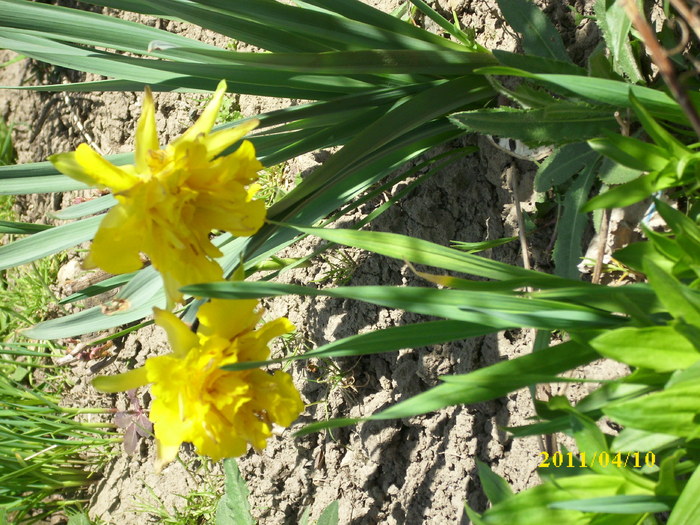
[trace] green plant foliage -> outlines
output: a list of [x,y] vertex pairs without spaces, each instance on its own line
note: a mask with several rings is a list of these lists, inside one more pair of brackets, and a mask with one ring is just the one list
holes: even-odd
[[221,498],[217,506],[216,517],[216,525],[227,525],[233,523],[244,525],[253,525],[255,522],[250,512],[250,506],[248,501],[249,493],[247,486],[239,470],[235,459],[231,458],[223,461],[225,477],[225,493]]
[[[354,0],[306,0],[295,5],[271,0],[101,0],[87,3],[183,20],[267,51],[253,54],[221,49],[112,16],[21,0],[0,0],[0,45],[39,61],[108,77],[105,81],[26,87],[46,91],[141,90],[146,83],[161,91],[211,91],[222,77],[236,93],[303,99],[306,103],[259,116],[260,128],[250,137],[275,186],[276,167],[298,155],[323,148],[335,148],[329,159],[287,192],[266,194],[269,222],[252,238],[215,237],[226,275],[252,275],[296,239],[312,234],[326,241],[433,268],[436,273],[416,272],[426,286],[333,286],[322,289],[264,281],[204,283],[183,289],[196,297],[253,298],[293,294],[344,298],[441,318],[357,335],[282,360],[226,366],[231,371],[295,359],[358,356],[481,336],[506,329],[535,328],[542,332],[538,351],[460,375],[442,377],[440,385],[371,416],[373,420],[410,417],[453,405],[484,402],[542,383],[576,381],[565,374],[604,356],[630,366],[627,376],[604,382],[573,407],[562,397],[535,404],[539,420],[511,431],[516,437],[562,431],[574,438],[578,451],[544,459],[539,471],[544,483],[516,494],[484,464],[478,467],[484,490],[494,505],[482,514],[466,509],[474,524],[596,523],[621,525],[657,522],[653,513],[670,512],[669,524],[693,523],[697,519],[700,351],[700,232],[697,222],[700,155],[686,110],[657,82],[646,82],[644,48],[619,2],[596,0],[594,17],[607,45],[592,54],[587,64],[572,64],[558,30],[531,1],[498,0],[505,21],[522,36],[523,54],[488,50],[421,0],[403,14],[421,12],[454,38],[454,42]],[[493,134],[554,147],[554,153],[539,168],[534,187],[541,192],[556,190],[561,203],[554,256],[556,276],[464,253],[493,247],[505,240],[451,248],[397,234],[318,227],[355,210],[366,191],[371,197],[415,174],[391,175],[399,167],[467,132]],[[613,254],[617,261],[649,282],[613,287],[581,282],[575,269],[590,211],[636,203],[666,190],[688,202],[687,213],[655,199],[655,206],[668,227],[662,233],[643,227],[647,239]],[[151,267],[83,291],[82,298],[123,284],[117,297],[127,308],[107,316],[98,307],[42,323],[25,333],[37,338],[62,338],[141,320],[165,300],[158,274]],[[92,238],[103,216],[87,217],[112,207],[115,198],[107,196],[59,211],[58,218],[76,221],[53,229],[7,220],[0,228],[24,237],[0,248],[3,269],[33,261]],[[59,174],[47,163],[0,168],[1,193],[16,194],[84,189],[83,185]],[[217,506],[217,523],[252,523],[246,485],[233,461],[225,462],[226,493]],[[356,423],[354,418],[308,424],[301,434]],[[606,435],[596,424],[604,416],[625,427],[618,436]],[[334,502],[321,513],[318,523],[338,523],[338,504]],[[232,105],[218,129],[239,125]],[[183,319],[191,322],[203,298],[189,302]],[[8,130],[0,127],[0,152],[6,157]],[[586,202],[601,180],[612,187]],[[130,154],[107,158],[116,164],[133,162]],[[517,105],[492,107],[497,94]],[[678,53],[673,58],[679,69],[693,70]],[[26,499],[5,508],[20,513],[28,504]],[[689,89],[688,104],[699,106],[698,93]],[[423,166],[434,170],[448,158]],[[40,405],[33,401],[25,406],[28,413]],[[563,336],[549,345],[552,331]]]

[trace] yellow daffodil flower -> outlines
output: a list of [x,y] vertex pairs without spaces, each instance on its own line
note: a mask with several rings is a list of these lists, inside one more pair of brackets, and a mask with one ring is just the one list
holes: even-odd
[[280,370],[271,375],[258,368],[234,372],[221,370],[221,366],[244,361],[263,361],[269,357],[268,341],[295,329],[286,318],[280,318],[255,328],[263,313],[256,309],[257,300],[213,300],[199,308],[200,327],[196,333],[172,313],[155,308],[155,322],[166,330],[174,353],[147,359],[144,367],[120,375],[98,377],[92,382],[97,389],[107,392],[126,390],[151,383],[153,400],[149,413],[157,443],[157,469],[173,460],[183,442],[192,442],[198,452],[215,460],[245,454],[249,442],[256,450],[263,449],[271,433],[273,423],[288,427],[303,410],[304,405],[290,375]]
[[89,185],[110,189],[118,202],[103,219],[84,264],[86,268],[99,267],[110,273],[117,274],[135,271],[143,265],[139,253],[145,253],[163,277],[169,306],[183,299],[178,288],[188,284],[223,280],[223,271],[215,259],[223,254],[209,241],[212,229],[224,230],[238,236],[252,235],[263,225],[266,212],[263,200],[252,200],[260,187],[254,183],[262,166],[256,158],[253,144],[244,140],[237,150],[226,156],[219,155],[241,139],[259,123],[255,119],[232,128],[211,133],[226,91],[226,81],[221,81],[211,101],[194,125],[170,144],[160,149],[157,134],[154,103],[150,89],[146,88],[142,112],[136,128],[134,165],[114,166],[86,144],[82,144],[73,152],[54,155],[48,158],[60,172]]

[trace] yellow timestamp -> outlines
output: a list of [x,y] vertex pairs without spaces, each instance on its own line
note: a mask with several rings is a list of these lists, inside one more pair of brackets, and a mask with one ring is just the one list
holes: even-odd
[[597,466],[602,467],[607,467],[611,465],[620,468],[627,467],[640,468],[644,466],[650,467],[656,465],[656,455],[651,451],[644,453],[640,452],[610,453],[606,451],[595,452],[591,454],[584,452],[577,454],[570,452],[562,453],[560,450],[552,454],[544,451],[539,453],[542,459],[537,468],[558,467],[574,468],[576,467],[585,468]]

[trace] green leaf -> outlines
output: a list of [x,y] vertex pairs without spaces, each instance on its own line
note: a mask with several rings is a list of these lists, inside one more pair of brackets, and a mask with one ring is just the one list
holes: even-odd
[[198,297],[235,298],[255,298],[290,294],[337,297],[359,300],[388,307],[460,321],[483,324],[490,327],[503,329],[516,326],[527,326],[543,329],[568,329],[599,328],[623,324],[628,321],[621,317],[596,311],[590,308],[558,302],[505,295],[499,292],[470,291],[414,287],[401,288],[388,286],[355,286],[331,288],[321,290],[300,286],[259,282],[238,282],[234,283],[213,283],[187,286],[182,288],[184,292]]
[[101,221],[105,216],[97,216],[45,230],[0,247],[0,269],[5,269],[27,263],[72,247],[93,238]]
[[323,511],[319,517],[316,525],[337,525],[339,521],[338,512],[339,505],[337,499],[328,505]]
[[675,261],[669,259],[657,251],[651,242],[638,242],[630,244],[614,253],[614,258],[623,264],[640,273],[643,273],[643,265],[645,260],[652,259],[659,266],[668,272],[672,272],[674,267]]
[[[686,236],[695,243],[700,244],[700,229],[696,223],[689,217],[672,207],[662,200],[655,198],[655,203],[656,209],[674,233],[679,236]],[[697,248],[697,245],[692,247]]]
[[554,150],[553,154],[546,158],[539,167],[535,179],[535,190],[541,192],[564,183],[571,179],[585,167],[594,163],[598,157],[584,141],[579,143],[569,144]]
[[615,69],[618,73],[624,73],[632,83],[642,82],[643,78],[636,61],[629,40],[631,21],[627,15],[623,6],[620,2],[605,0],[597,0],[594,5],[595,13],[595,20],[601,31],[613,58]]
[[598,176],[601,181],[608,186],[622,184],[638,178],[642,174],[640,170],[635,170],[621,165],[613,161],[609,158],[605,158],[599,170]]
[[553,253],[556,275],[570,279],[577,279],[581,277],[577,266],[583,255],[583,249],[582,244],[583,236],[588,225],[588,218],[586,214],[579,211],[587,199],[596,178],[596,171],[597,163],[593,162],[576,178],[565,194],[563,205],[564,210],[558,223],[559,229]]
[[53,228],[53,226],[49,225],[33,223],[28,223],[0,220],[0,233],[7,234],[20,234],[18,235],[32,234]]
[[562,501],[549,504],[549,508],[558,509],[577,510],[582,512],[591,513],[628,514],[634,514],[638,515],[648,513],[666,512],[672,508],[672,499],[649,495],[628,495],[624,496],[615,496],[581,499],[570,501]]
[[697,497],[700,492],[700,468],[696,468],[683,489],[668,519],[667,525],[694,525],[700,513],[700,498]]
[[397,259],[487,278],[499,280],[542,277],[549,282],[564,282],[560,278],[495,261],[436,244],[428,241],[393,233],[323,228],[312,228],[290,225],[297,230],[333,242],[362,249]]
[[[427,413],[453,405],[478,403],[498,398],[541,381],[551,382],[555,375],[588,363],[598,358],[598,354],[586,346],[572,341],[483,368],[469,374],[442,377],[446,382],[424,393],[420,394],[369,417],[363,420],[379,420],[405,418]],[[325,429],[336,428],[354,424],[364,419],[358,418],[344,418],[315,423],[306,426],[295,435],[304,435]]]
[[590,516],[579,510],[567,510],[559,508],[561,502],[573,502],[568,505],[576,506],[578,501],[594,498],[605,498],[617,495],[651,495],[646,491],[618,476],[609,476],[592,474],[560,478],[526,490],[494,506],[483,514],[483,523],[490,525],[539,525],[552,522],[571,524],[582,524],[591,523]]
[[600,135],[602,128],[616,129],[617,125],[609,110],[603,110],[586,105],[564,102],[560,102],[544,108],[520,109],[505,107],[468,111],[451,115],[450,120],[462,128],[470,132],[484,133],[517,139],[529,144],[561,144],[586,140]]
[[680,369],[684,369],[700,361],[700,354],[689,341],[670,326],[655,326],[651,327],[625,327],[606,332],[587,342],[602,355],[635,367],[646,368],[660,372],[668,372]]
[[605,130],[601,130],[606,137],[589,140],[588,143],[593,150],[629,168],[640,171],[651,171],[660,170],[668,165],[670,154],[665,149],[631,137],[627,137]]
[[597,209],[623,207],[636,203],[647,198],[657,191],[657,174],[652,173],[642,176],[632,181],[613,188],[605,192],[590,199],[581,209],[582,212],[589,212]]
[[[615,452],[626,452],[635,453],[642,451],[661,450],[676,445],[680,445],[682,441],[676,436],[630,428],[625,428],[613,439],[611,450]],[[638,463],[644,465],[643,456]]]
[[444,377],[450,381],[373,415],[368,419],[377,420],[411,417],[430,412],[452,405],[479,403],[500,397],[531,385],[531,375],[556,375],[590,362],[598,358],[598,354],[591,349],[572,341],[483,368],[469,374]]
[[497,504],[513,496],[513,492],[507,481],[493,472],[488,465],[476,459],[479,478],[482,488],[492,505]]
[[593,471],[599,474],[618,476],[622,476],[621,469],[614,465],[608,464],[604,466],[593,460],[602,453],[609,454],[607,442],[605,436],[593,420],[573,409],[569,408],[568,410],[571,420],[571,430],[580,454],[585,454],[588,459],[586,462]]
[[[676,124],[690,125],[677,102],[664,92],[660,90],[639,86],[631,85],[622,81],[575,75],[557,74],[533,74],[518,68],[510,67],[493,66],[479,69],[477,73],[492,75],[508,75],[524,77],[555,89],[560,87],[559,94],[574,94],[585,98],[597,104],[604,104],[619,108],[633,108],[629,95],[631,91],[642,105],[655,117],[664,119]],[[690,95],[692,99],[697,102],[697,98]]]
[[[579,75],[586,76],[588,71],[570,62],[568,58],[564,61],[545,57],[501,50],[492,50],[493,55],[503,66],[517,68],[536,74],[558,74]],[[550,94],[548,97],[551,102],[552,98]],[[519,92],[520,86],[515,91]]]
[[225,493],[218,502],[216,514],[216,525],[228,525],[232,524],[241,525],[254,525],[255,521],[251,514],[248,498],[250,493],[244,479],[241,475],[235,458],[227,458],[223,463],[225,478]]
[[523,47],[526,53],[552,59],[564,61],[570,61],[559,32],[539,8],[533,3],[526,0],[498,0],[499,7],[508,23],[521,35]]
[[117,203],[116,199],[110,194],[95,198],[68,207],[53,214],[56,219],[63,220],[69,220],[81,218],[86,216],[100,213],[108,209]]
[[683,473],[678,471],[678,467],[680,462],[688,452],[679,448],[674,451],[670,456],[663,458],[659,467],[658,482],[655,489],[655,493],[660,496],[672,496],[674,499],[679,496],[679,490],[677,477]]
[[649,112],[631,90],[629,97],[631,104],[637,117],[645,130],[655,143],[667,152],[667,156],[672,156],[678,159],[689,156],[692,152],[657,123]]
[[687,438],[696,438],[700,433],[700,424],[697,419],[700,412],[700,385],[686,382],[669,387],[662,391],[654,393],[631,400],[612,403],[602,409],[604,413],[623,426],[653,432],[662,429],[664,433]]
[[373,331],[344,338],[322,346],[314,350],[301,354],[268,361],[247,361],[224,366],[222,369],[233,371],[260,367],[275,363],[288,362],[292,360],[319,358],[334,358],[346,356],[354,356],[390,352],[408,348],[414,348],[485,335],[494,332],[493,328],[482,325],[455,321],[430,321],[428,322],[404,325]]
[[650,260],[644,261],[644,269],[650,284],[654,289],[658,295],[660,300],[668,310],[675,318],[680,319],[691,325],[700,326],[700,302],[697,295],[691,295],[688,289],[680,283],[677,279]]

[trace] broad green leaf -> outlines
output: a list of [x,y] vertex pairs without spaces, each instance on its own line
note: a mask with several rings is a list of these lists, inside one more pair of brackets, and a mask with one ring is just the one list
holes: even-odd
[[529,144],[561,144],[586,140],[600,135],[602,129],[616,129],[617,125],[609,110],[604,110],[585,105],[561,102],[545,108],[521,109],[505,107],[468,111],[454,114],[450,116],[452,122],[470,132],[484,133],[518,139]]
[[255,521],[252,516],[250,510],[250,505],[248,499],[250,493],[245,481],[240,472],[235,458],[229,458],[223,461],[223,465],[225,476],[225,492],[217,504],[215,525],[253,525]]
[[700,492],[700,468],[696,468],[683,489],[668,519],[667,525],[694,525],[700,513],[700,498],[697,497]]
[[696,438],[700,433],[700,424],[697,419],[700,412],[700,385],[689,383],[681,383],[658,392],[627,401],[615,402],[602,409],[604,413],[623,426],[652,432],[660,430],[667,434],[689,438]]
[[670,161],[669,152],[658,146],[634,138],[612,133],[607,130],[601,130],[606,137],[589,140],[588,143],[593,150],[629,168],[640,171],[651,171],[663,169]]
[[680,369],[684,369],[700,361],[700,354],[689,341],[670,326],[655,326],[651,327],[625,327],[606,332],[587,342],[600,354],[635,367],[646,368],[660,372],[668,372]]
[[498,0],[498,5],[507,21],[521,36],[523,47],[526,53],[552,59],[564,61],[570,61],[559,32],[539,8],[533,3],[526,0]]
[[624,73],[632,83],[642,82],[643,78],[640,72],[629,41],[631,22],[622,4],[613,0],[596,0],[594,5],[595,13],[595,20],[603,35],[611,54],[618,73]]
[[0,269],[5,269],[24,264],[75,246],[94,237],[103,216],[98,216],[55,227],[18,240],[0,247]]
[[[589,524],[591,516],[579,510],[568,510],[557,508],[561,502],[573,502],[595,498],[604,498],[612,496],[638,495],[651,496],[649,492],[617,476],[592,474],[560,478],[526,490],[494,506],[483,514],[483,523],[490,525],[540,525],[544,523]],[[618,521],[618,523],[636,523],[632,522]]]
[[[676,436],[666,434],[630,428],[625,428],[612,440],[611,449],[613,452],[638,453],[641,451],[662,450],[674,445],[679,445],[682,441]],[[644,460],[644,455],[643,453],[636,464],[636,456],[630,466],[642,466],[646,464]]]
[[479,478],[482,488],[492,505],[497,504],[513,496],[513,492],[507,481],[492,471],[488,465],[476,459]]
[[659,465],[658,482],[655,488],[655,494],[662,496],[670,496],[675,499],[679,494],[678,477],[683,473],[678,471],[678,467],[680,462],[688,452],[683,449],[677,449],[672,454],[662,459],[660,466]]
[[597,209],[623,207],[636,203],[647,198],[657,191],[657,174],[651,173],[642,176],[630,182],[615,187],[590,199],[581,209],[582,212],[589,212]]
[[316,524],[319,525],[336,525],[339,523],[338,510],[339,505],[337,499],[328,505],[322,512]]
[[643,265],[645,260],[652,259],[659,266],[668,272],[672,272],[675,264],[675,260],[670,260],[661,253],[655,249],[654,245],[650,242],[638,242],[630,244],[614,253],[615,259],[632,269],[640,273],[644,272]]
[[655,205],[657,210],[667,224],[677,236],[684,235],[696,243],[700,243],[700,229],[696,223],[689,217],[683,213],[675,209],[661,199],[655,199]]
[[584,454],[587,459],[586,463],[590,469],[599,474],[615,476],[622,476],[621,470],[616,466],[611,464],[601,465],[599,461],[594,460],[603,453],[609,455],[608,445],[605,436],[593,420],[573,409],[570,408],[566,411],[569,412],[571,423],[571,430],[580,454]]
[[667,151],[667,154],[680,159],[690,154],[690,151],[680,142],[676,139],[660,125],[657,123],[647,109],[640,102],[633,92],[630,92],[630,102],[638,119],[646,132],[658,146]]
[[599,170],[598,176],[601,181],[608,186],[622,184],[638,178],[642,174],[640,170],[634,170],[621,165],[608,158],[605,158]]
[[535,177],[535,190],[541,192],[564,183],[571,179],[585,167],[594,163],[598,157],[584,141],[579,143],[569,144],[556,149],[553,153],[543,161],[539,168]]
[[596,169],[597,163],[592,162],[578,175],[565,194],[563,205],[563,212],[558,224],[558,232],[553,253],[556,275],[570,279],[580,279],[580,273],[577,266],[583,255],[583,236],[588,225],[588,218],[586,214],[579,211],[587,199],[596,178]]
[[686,289],[677,279],[650,260],[644,261],[644,269],[650,284],[657,293],[661,301],[675,318],[680,319],[691,325],[700,326],[700,301],[697,295],[693,296]]

